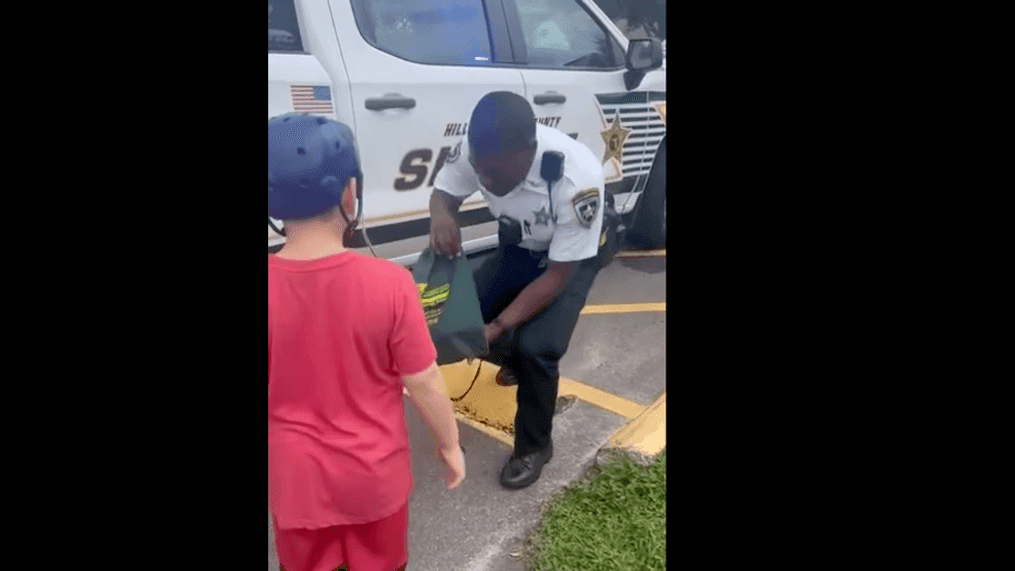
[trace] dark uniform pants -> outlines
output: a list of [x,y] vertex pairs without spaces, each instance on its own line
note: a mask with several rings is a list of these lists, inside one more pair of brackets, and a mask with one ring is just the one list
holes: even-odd
[[[597,257],[584,261],[557,298],[542,311],[492,344],[488,361],[513,371],[518,380],[516,417],[514,422],[515,436],[515,454],[520,456],[544,449],[549,444],[559,385],[558,363],[566,352],[573,332],[599,267]],[[539,266],[548,253],[536,253],[514,246],[500,246],[494,256],[486,260],[475,274],[478,295],[485,323],[489,323],[514,300],[521,291],[547,269]]]

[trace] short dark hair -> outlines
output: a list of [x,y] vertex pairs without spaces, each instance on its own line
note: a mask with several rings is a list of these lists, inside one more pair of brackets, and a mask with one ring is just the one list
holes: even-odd
[[536,144],[536,120],[531,106],[525,98],[515,93],[506,91],[490,92],[478,102],[471,115],[468,134],[468,141],[473,153],[487,155],[529,147]]

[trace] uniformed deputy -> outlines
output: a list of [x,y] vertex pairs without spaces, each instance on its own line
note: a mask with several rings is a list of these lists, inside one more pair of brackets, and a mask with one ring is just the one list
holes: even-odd
[[[438,253],[455,256],[461,252],[461,231],[454,217],[464,200],[480,190],[500,224],[499,248],[476,272],[475,279],[491,351],[490,361],[503,367],[497,381],[502,384],[518,384],[514,450],[499,479],[505,488],[518,489],[534,484],[553,453],[551,434],[559,382],[558,363],[567,350],[571,336],[599,267],[597,257],[603,217],[604,182],[602,164],[588,148],[559,131],[536,123],[532,107],[523,97],[509,92],[493,92],[483,97],[474,109],[469,123],[468,142],[448,158],[437,176],[430,204],[431,244]],[[543,176],[543,162],[553,163],[547,152],[563,154],[563,176],[549,186]]]

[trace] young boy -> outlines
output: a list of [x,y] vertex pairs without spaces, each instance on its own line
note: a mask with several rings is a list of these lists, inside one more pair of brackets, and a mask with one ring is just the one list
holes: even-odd
[[283,220],[288,242],[276,255],[268,255],[268,469],[269,499],[281,567],[285,571],[332,571],[343,564],[353,571],[403,571],[407,562],[408,502],[412,487],[409,447],[403,407],[403,388],[439,443],[439,455],[447,466],[447,489],[456,489],[466,474],[453,409],[435,361],[436,356],[411,273],[393,263],[346,250],[342,239],[353,223],[359,168],[351,131],[343,124],[317,117],[291,114],[269,120],[269,217]]

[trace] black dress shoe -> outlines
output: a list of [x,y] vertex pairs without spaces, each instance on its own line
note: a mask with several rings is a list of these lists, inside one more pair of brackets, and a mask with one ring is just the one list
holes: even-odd
[[501,367],[497,373],[495,380],[498,385],[503,386],[514,386],[518,384],[518,380],[512,371],[505,367]]
[[500,474],[500,483],[505,488],[514,490],[524,488],[534,483],[539,479],[543,466],[551,460],[553,455],[553,446],[552,440],[544,451],[539,451],[520,457],[512,455]]

